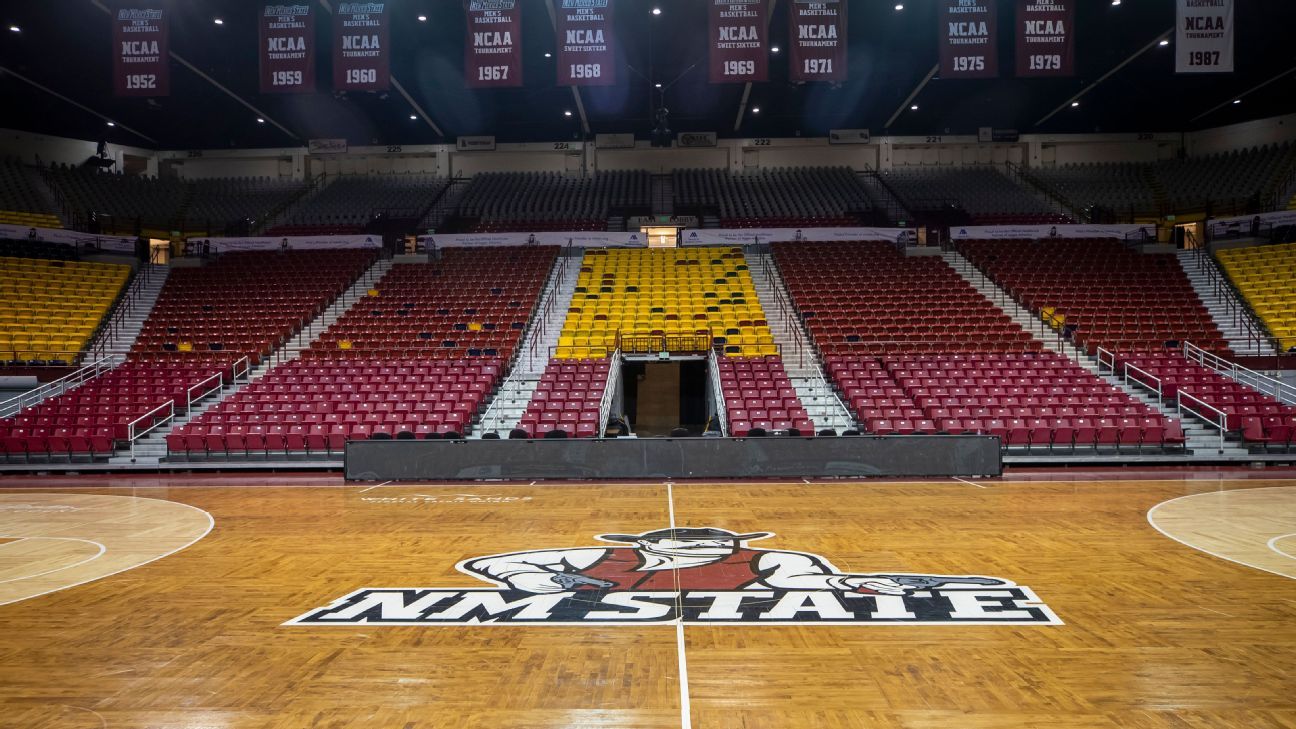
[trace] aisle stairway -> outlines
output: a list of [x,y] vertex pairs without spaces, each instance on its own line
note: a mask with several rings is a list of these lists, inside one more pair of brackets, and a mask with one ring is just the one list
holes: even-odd
[[789,301],[781,276],[770,255],[748,253],[746,257],[752,279],[775,341],[779,345],[785,370],[816,430],[833,429],[839,434],[855,427],[854,420],[826,380],[816,350],[812,346],[801,322],[788,305],[780,306],[780,301]]
[[[1254,340],[1248,337],[1246,328],[1230,310],[1236,311],[1241,316],[1245,316],[1243,304],[1229,286],[1218,289],[1212,282],[1208,273],[1199,266],[1197,252],[1192,250],[1180,250],[1177,255],[1179,262],[1197,294],[1228,341],[1229,345],[1235,354],[1249,356],[1271,356],[1277,353],[1271,342]],[[1223,276],[1216,267],[1216,272]]]
[[146,264],[138,273],[131,289],[124,294],[112,316],[118,320],[115,327],[111,319],[89,347],[87,360],[111,355],[117,362],[124,361],[127,353],[131,350],[158,298],[169,276],[171,268],[165,265]]

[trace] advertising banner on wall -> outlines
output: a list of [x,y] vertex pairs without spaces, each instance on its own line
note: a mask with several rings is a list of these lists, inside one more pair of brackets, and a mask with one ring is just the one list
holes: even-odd
[[468,0],[465,48],[465,80],[468,87],[518,87],[522,85],[521,40],[521,8],[516,0]]
[[418,236],[418,242],[422,248],[433,242],[438,248],[465,247],[488,247],[534,245],[563,246],[570,244],[576,247],[610,247],[647,246],[646,236],[638,232],[594,232],[588,231],[566,232],[545,231],[536,233],[514,232],[470,234],[441,234]]
[[1234,0],[1176,0],[1177,11],[1176,50],[1176,73],[1226,73],[1234,71]]
[[116,95],[126,97],[157,97],[169,95],[170,70],[169,41],[169,17],[161,4],[130,3],[113,11],[113,87]]
[[260,23],[260,90],[262,94],[279,93],[313,93],[316,89],[315,66],[315,16],[312,4],[265,4]]
[[348,141],[345,139],[312,139],[308,141],[308,152],[312,155],[342,154],[346,154],[348,150]]
[[334,89],[344,91],[372,91],[387,90],[390,85],[390,7],[388,2],[340,2],[334,14],[333,62],[334,68]]
[[718,229],[690,229],[683,231],[681,242],[685,245],[744,244],[782,242],[815,241],[883,241],[895,242],[912,240],[915,234],[914,229],[893,228],[846,227],[806,228],[802,229],[786,228]]
[[558,0],[556,11],[558,84],[570,86],[608,86],[616,83],[616,43],[613,24],[613,0]]
[[1211,235],[1216,237],[1229,236],[1238,237],[1251,235],[1254,224],[1259,223],[1262,227],[1262,231],[1254,231],[1259,233],[1270,226],[1275,227],[1296,225],[1296,210],[1289,211],[1278,211],[1259,214],[1217,219],[1211,219],[1208,224]]
[[789,4],[790,63],[789,68],[789,79],[794,82],[807,82],[820,81],[839,82],[847,80],[847,0],[792,0]]
[[382,244],[382,236],[366,235],[353,235],[349,236],[304,236],[272,237],[219,237],[195,239],[209,242],[221,253],[235,251],[279,250],[284,248],[286,240],[288,250],[380,248]]
[[1076,0],[1018,0],[1016,22],[1016,76],[1021,77],[1065,77],[1075,75],[1074,21]]
[[960,78],[993,78],[999,76],[998,31],[998,21],[995,0],[940,0],[937,12],[939,24],[940,74],[943,79]]
[[709,20],[709,80],[713,84],[730,83],[763,82],[768,80],[767,0],[707,0]]
[[1155,225],[1125,224],[1127,225],[1048,225],[1026,226],[967,226],[951,228],[949,237],[954,240],[977,239],[1005,240],[1012,239],[1045,240],[1049,239],[1102,238],[1125,239],[1143,232],[1153,241],[1157,236],[1157,229]]
[[124,253],[133,253],[135,249],[135,239],[130,237],[112,236],[105,236],[63,229],[52,229],[0,224],[0,239],[11,240],[22,240],[59,245],[79,247],[83,249],[89,248]]

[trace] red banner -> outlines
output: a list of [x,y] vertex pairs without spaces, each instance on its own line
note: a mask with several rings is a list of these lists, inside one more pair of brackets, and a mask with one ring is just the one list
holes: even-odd
[[710,83],[765,82],[768,78],[768,36],[767,0],[709,0]]
[[465,82],[470,87],[518,87],[522,85],[521,40],[521,6],[516,0],[467,0],[467,37],[465,43]]
[[389,50],[390,8],[387,2],[340,2],[334,14],[334,38],[333,61],[334,89],[344,91],[376,91],[389,89],[390,83],[390,54]]
[[996,0],[939,0],[938,14],[939,18],[940,74],[942,78],[993,78],[999,75],[998,30],[997,23]]
[[605,86],[615,84],[616,79],[614,30],[612,0],[560,0],[557,11],[558,84],[573,86]]
[[116,10],[113,25],[113,45],[114,51],[113,84],[116,95],[130,97],[153,97],[169,95],[169,25],[165,10],[159,6],[130,5]]
[[281,93],[313,93],[316,89],[315,66],[315,17],[310,4],[276,4],[265,5],[260,24],[260,90],[262,94]]
[[791,39],[789,76],[792,82],[804,82],[821,81],[840,82],[847,80],[847,0],[793,0],[789,4],[790,17],[789,26]]
[[1016,26],[1016,76],[1021,77],[1058,77],[1073,76],[1075,72],[1074,22],[1076,0],[1020,0],[1017,7]]

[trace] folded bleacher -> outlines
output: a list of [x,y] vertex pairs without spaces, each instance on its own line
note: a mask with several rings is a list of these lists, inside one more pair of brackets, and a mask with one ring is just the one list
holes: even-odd
[[[108,314],[130,276],[130,267],[124,265],[58,260],[3,257],[0,261],[0,364],[12,366],[37,365],[72,365],[79,362],[81,354],[89,344],[104,317]],[[51,249],[60,249],[64,247],[44,246]]]
[[635,209],[646,212],[651,206],[651,178],[646,171],[606,171],[589,176],[577,177],[555,172],[521,172],[481,173],[474,176],[459,198],[456,213],[459,218],[470,221],[467,232],[550,231],[590,231],[607,230],[607,219],[617,210]]
[[1273,335],[1278,338],[1283,353],[1296,348],[1296,243],[1258,247],[1221,250],[1216,254],[1222,268],[1253,310]]
[[718,214],[720,226],[726,228],[773,227],[831,227],[858,224],[859,215],[876,207],[866,187],[850,167],[796,167],[734,172],[715,169],[678,169],[671,175],[675,210],[713,212]]
[[379,215],[419,219],[449,183],[447,179],[425,174],[342,175],[307,198],[300,205],[287,213],[287,217],[265,232],[270,236],[348,235],[360,233]]
[[1038,241],[960,241],[959,246],[964,255],[1024,307],[1048,320],[1055,328],[1066,328],[1074,342],[1095,356],[1099,347],[1115,352],[1150,351],[1177,347],[1179,342],[1188,341],[1210,352],[1228,353],[1226,340],[1173,254],[1144,254],[1111,239],[1076,240],[1050,239]]
[[1036,195],[1022,188],[995,167],[899,167],[882,173],[882,178],[910,211],[919,215],[958,207],[968,215],[967,225],[1046,225],[1071,223],[1071,218],[1057,212]]
[[1005,447],[1037,453],[1072,453],[1106,449],[1141,451],[1183,447],[1184,439],[1179,425],[1060,355],[1047,350],[974,289],[939,257],[923,256],[906,257],[889,245],[864,242],[775,244],[773,253],[787,288],[842,399],[866,432],[889,435],[978,433],[999,436]]

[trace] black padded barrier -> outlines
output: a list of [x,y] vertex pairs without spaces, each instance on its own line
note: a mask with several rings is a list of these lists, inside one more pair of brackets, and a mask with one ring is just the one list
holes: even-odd
[[355,481],[531,480],[640,479],[819,477],[917,477],[996,476],[1003,472],[999,438],[982,436],[865,436],[853,437],[771,438],[706,438],[483,440],[355,441],[346,445],[345,478]]

